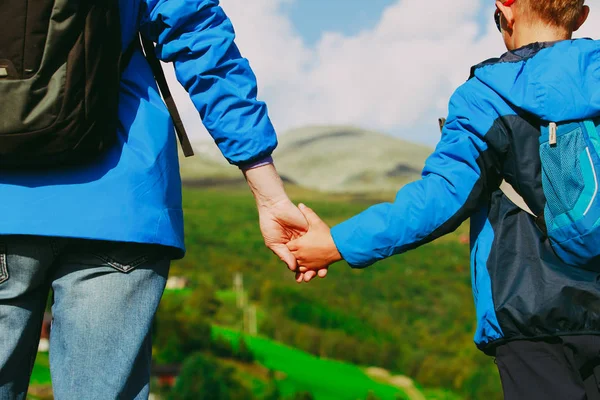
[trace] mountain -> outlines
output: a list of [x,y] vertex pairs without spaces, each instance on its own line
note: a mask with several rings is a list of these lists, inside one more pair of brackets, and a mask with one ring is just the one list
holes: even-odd
[[179,148],[180,172],[183,180],[192,181],[215,179],[229,179],[242,178],[238,169],[229,165],[220,154],[218,149],[214,143],[209,143],[197,143],[193,144],[195,154],[191,157],[186,158]]
[[335,126],[337,127],[310,127],[293,130],[281,136],[280,145],[275,154],[277,169],[285,176],[302,186],[328,192],[359,192],[396,190],[404,184],[419,177],[426,158],[431,152],[429,148],[417,145],[386,135],[353,127]]
[[[304,187],[329,192],[349,192],[353,193],[383,191],[395,191],[404,184],[418,178],[426,158],[433,150],[425,146],[415,144],[384,134],[348,126],[317,126],[291,130],[279,136],[280,143],[274,154],[278,171],[288,180]],[[214,178],[235,180],[240,175],[235,167],[228,166],[213,143],[200,143],[195,146],[198,156],[181,161],[182,178],[187,181],[209,180]]]

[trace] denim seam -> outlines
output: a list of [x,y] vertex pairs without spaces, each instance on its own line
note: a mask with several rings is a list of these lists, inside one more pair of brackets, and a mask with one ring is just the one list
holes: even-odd
[[148,260],[148,256],[142,256],[134,260],[127,264],[123,264],[116,261],[108,257],[95,253],[91,253],[96,257],[105,262],[112,267],[122,272],[128,273],[138,266],[144,263]]
[[6,257],[5,245],[4,244],[0,244],[0,284],[8,280],[9,276],[8,273]]

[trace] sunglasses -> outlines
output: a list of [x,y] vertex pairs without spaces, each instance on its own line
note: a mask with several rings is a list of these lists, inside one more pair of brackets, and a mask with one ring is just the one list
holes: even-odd
[[[494,20],[496,25],[499,32],[502,32],[501,19],[502,13],[497,7],[496,10],[494,14]],[[517,0],[508,0],[503,3],[503,5],[508,7],[512,5]]]

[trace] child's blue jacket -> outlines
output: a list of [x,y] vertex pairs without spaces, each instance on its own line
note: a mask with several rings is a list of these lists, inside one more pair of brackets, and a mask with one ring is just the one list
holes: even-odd
[[[536,43],[487,61],[473,68],[470,79],[456,90],[450,101],[448,118],[439,144],[427,161],[420,180],[407,185],[398,192],[394,202],[376,205],[332,229],[333,238],[344,259],[355,268],[365,267],[379,260],[417,247],[454,230],[466,219],[471,218],[471,262],[472,284],[478,322],[475,343],[486,352],[506,340],[576,334],[600,334],[600,260],[588,271],[567,266],[559,261],[532,216],[516,207],[498,188],[503,178],[513,185],[536,215],[540,215],[546,201],[542,191],[539,141],[541,121],[556,122],[600,117],[600,41],[581,39],[549,43]],[[594,207],[600,207],[600,196],[596,196]]]

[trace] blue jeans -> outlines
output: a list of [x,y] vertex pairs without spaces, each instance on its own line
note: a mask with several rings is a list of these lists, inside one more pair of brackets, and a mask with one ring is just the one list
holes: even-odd
[[50,338],[50,366],[55,399],[147,399],[149,392],[151,353],[151,339],[150,334],[153,318],[165,286],[170,263],[164,248],[150,245],[27,236],[0,236],[0,400],[25,399],[32,367],[37,352],[44,312],[50,287],[53,291],[52,322]]

